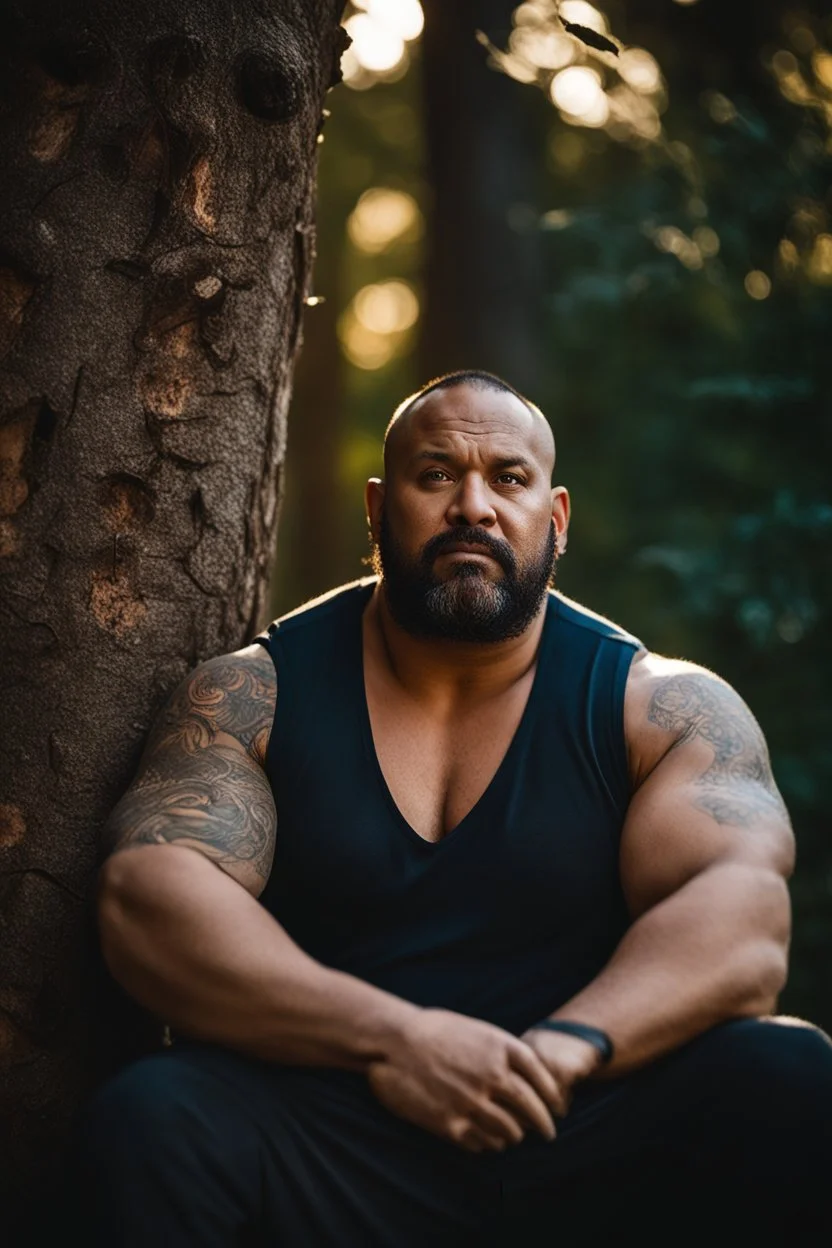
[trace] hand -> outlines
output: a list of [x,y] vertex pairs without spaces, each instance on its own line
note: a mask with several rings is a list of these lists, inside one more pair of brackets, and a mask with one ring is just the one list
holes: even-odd
[[567,1102],[557,1080],[528,1044],[494,1025],[446,1010],[424,1009],[414,1016],[384,1059],[373,1062],[368,1071],[370,1086],[380,1101],[392,1112],[472,1152],[499,1151],[522,1140],[528,1127],[536,1128],[545,1139],[553,1139],[556,1131],[552,1116],[566,1113]]
[[535,1053],[555,1080],[562,1092],[565,1102],[565,1109],[568,1110],[574,1087],[594,1072],[602,1062],[602,1056],[596,1047],[584,1039],[564,1033],[541,1029],[529,1029],[521,1038]]

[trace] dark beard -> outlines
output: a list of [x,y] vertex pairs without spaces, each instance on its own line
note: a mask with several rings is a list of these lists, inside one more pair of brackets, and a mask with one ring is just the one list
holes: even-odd
[[[554,525],[550,524],[545,546],[538,559],[519,569],[512,547],[477,527],[459,527],[430,539],[415,562],[408,561],[391,534],[385,513],[381,517],[377,559],[387,603],[394,619],[407,633],[420,638],[475,643],[498,643],[517,636],[527,629],[537,614],[553,577],[558,555]],[[453,575],[443,582],[433,574],[434,559],[454,542],[477,543],[500,564],[504,574],[497,582],[484,575],[482,565],[475,561],[459,563]]]

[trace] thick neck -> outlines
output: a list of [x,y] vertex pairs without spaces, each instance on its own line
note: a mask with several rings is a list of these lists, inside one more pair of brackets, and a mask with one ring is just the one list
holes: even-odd
[[400,687],[416,701],[446,705],[478,701],[503,694],[524,677],[535,664],[545,621],[548,595],[544,596],[540,609],[529,627],[520,635],[498,643],[468,643],[418,638],[411,635],[396,622],[390,612],[381,581],[377,586],[365,614],[365,638],[375,661],[382,664]]

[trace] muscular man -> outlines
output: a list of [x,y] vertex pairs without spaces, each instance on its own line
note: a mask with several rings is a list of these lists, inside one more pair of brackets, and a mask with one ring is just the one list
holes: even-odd
[[137,775],[109,822],[114,849],[101,874],[100,917],[105,958],[124,988],[172,1028],[175,1044],[127,1069],[96,1096],[78,1143],[100,1243],[124,1246],[372,1246],[644,1243],[811,1242],[823,1231],[832,1163],[832,1045],[810,1024],[771,1018],[786,972],[793,837],[758,725],[741,699],[721,678],[690,663],[653,656],[624,631],[547,588],[568,535],[569,493],[551,484],[555,444],[542,414],[500,379],[466,372],[435,381],[400,407],[385,439],[385,478],[366,487],[379,576],[342,588],[275,623],[252,645],[201,664],[178,688],[151,735]]

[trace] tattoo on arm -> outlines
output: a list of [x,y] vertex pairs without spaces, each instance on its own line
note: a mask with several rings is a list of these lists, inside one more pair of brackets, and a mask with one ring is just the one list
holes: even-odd
[[[276,693],[273,667],[253,668],[224,656],[203,665],[180,685],[157,721],[147,743],[136,779],[114,810],[106,827],[112,849],[155,843],[191,843],[222,867],[247,863],[263,881],[268,878],[274,849],[275,807],[269,783],[261,762],[273,714]],[[223,740],[223,736],[234,738],[239,744]]]
[[692,673],[667,677],[659,682],[648,706],[648,720],[666,731],[677,734],[674,749],[699,736],[713,748],[714,756],[710,765],[696,780],[698,794],[696,805],[720,824],[749,826],[763,816],[789,818],[775,783],[763,734],[747,707],[733,689],[705,675]]

